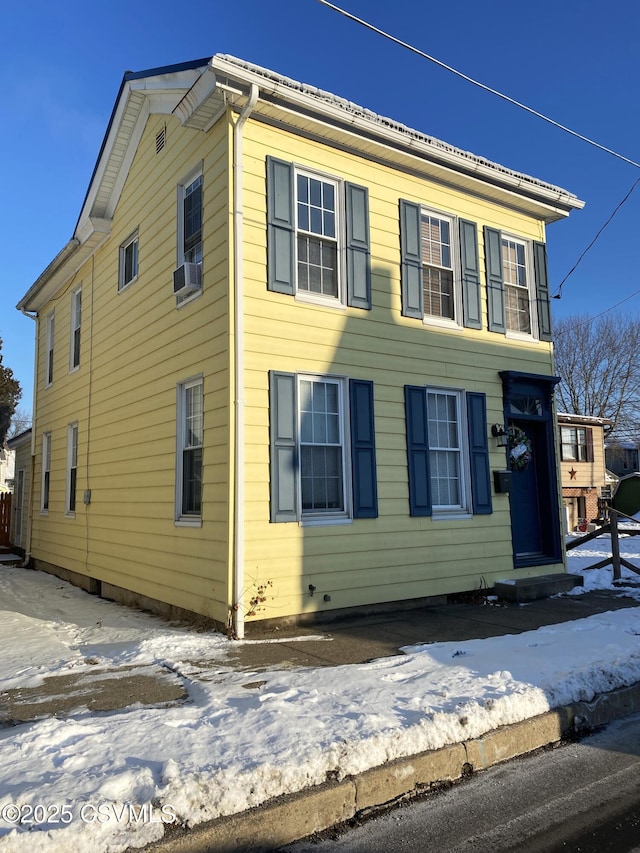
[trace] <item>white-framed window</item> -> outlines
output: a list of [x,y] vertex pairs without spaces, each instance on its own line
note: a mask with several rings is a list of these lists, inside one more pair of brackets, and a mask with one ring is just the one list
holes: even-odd
[[121,245],[119,249],[119,267],[118,290],[121,291],[136,280],[138,275],[138,253],[139,249],[138,230],[128,237]]
[[66,478],[66,489],[65,512],[67,515],[75,517],[76,505],[78,454],[78,425],[76,423],[68,425],[67,432],[67,455]]
[[176,521],[191,522],[200,522],[202,511],[203,434],[203,380],[201,376],[181,383],[177,387],[177,447],[176,470]]
[[82,289],[81,286],[73,291],[71,295],[71,307],[70,314],[71,318],[70,327],[70,371],[77,369],[80,364],[81,321],[82,303]]
[[48,513],[49,508],[50,490],[51,449],[51,432],[44,432],[42,438],[42,468],[41,491],[41,500],[40,509],[42,513]]
[[561,426],[561,457],[562,461],[567,461],[586,462],[593,461],[593,445],[592,430],[584,427]]
[[466,417],[464,413],[465,396],[463,391],[430,387],[426,388],[429,453],[429,466],[431,485],[431,499],[434,513],[465,512],[470,511],[471,499],[469,487],[469,466],[467,450],[468,444],[466,429]]
[[344,378],[300,374],[297,378],[299,457],[299,484],[300,516],[303,520],[331,516],[348,516],[350,512],[347,477],[349,468],[346,463],[346,433],[345,382]]
[[507,331],[528,334],[532,334],[533,325],[531,289],[533,278],[529,256],[528,246],[526,242],[506,235],[502,235],[502,261],[504,281],[504,291],[505,323]]
[[455,232],[455,219],[446,215],[421,209],[421,242],[424,312],[425,317],[453,321],[457,320],[459,313],[458,299],[457,266],[458,261],[454,237]]
[[341,223],[339,219],[339,198],[341,191],[340,183],[336,180],[295,168],[296,260],[297,277],[296,286],[297,293],[317,299],[342,301],[341,277],[340,273]]
[[50,386],[53,380],[54,347],[55,325],[55,314],[52,312],[46,316],[46,345],[45,378],[45,386]]

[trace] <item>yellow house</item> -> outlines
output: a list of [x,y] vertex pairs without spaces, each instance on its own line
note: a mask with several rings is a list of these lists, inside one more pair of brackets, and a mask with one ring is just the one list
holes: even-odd
[[[412,601],[564,570],[552,402],[554,382],[544,226],[583,206],[573,194],[453,147],[337,97],[228,56],[125,74],[73,236],[17,305],[38,324],[32,522],[27,550],[34,564],[109,597],[175,613],[187,610],[226,624],[240,637],[251,620],[332,615],[350,608]],[[516,447],[503,447],[508,428],[519,437]]]
[[586,530],[586,524],[601,516],[599,501],[605,494],[610,494],[611,482],[607,477],[605,462],[605,431],[613,427],[613,422],[604,418],[563,413],[557,413],[559,434],[561,483],[567,530],[573,530],[580,526]]

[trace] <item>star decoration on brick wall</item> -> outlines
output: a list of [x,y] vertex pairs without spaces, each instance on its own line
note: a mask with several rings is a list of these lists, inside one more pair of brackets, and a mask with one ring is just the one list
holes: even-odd
[[576,477],[577,471],[572,468],[572,469],[569,470],[569,475],[571,480],[574,480]]

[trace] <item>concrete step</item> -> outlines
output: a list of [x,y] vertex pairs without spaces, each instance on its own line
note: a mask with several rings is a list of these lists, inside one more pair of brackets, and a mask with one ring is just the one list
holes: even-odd
[[9,566],[13,566],[17,565],[21,563],[23,558],[19,555],[11,552],[5,549],[0,552],[0,565]]
[[552,596],[560,593],[569,591],[577,586],[582,586],[584,581],[582,576],[566,573],[558,573],[529,578],[511,579],[502,579],[494,584],[494,594],[506,601],[517,603],[525,603]]

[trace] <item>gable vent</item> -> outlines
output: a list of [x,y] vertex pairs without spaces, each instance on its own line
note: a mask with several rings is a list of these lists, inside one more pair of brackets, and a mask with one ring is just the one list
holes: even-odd
[[164,149],[166,142],[166,126],[156,135],[156,154],[158,154]]

